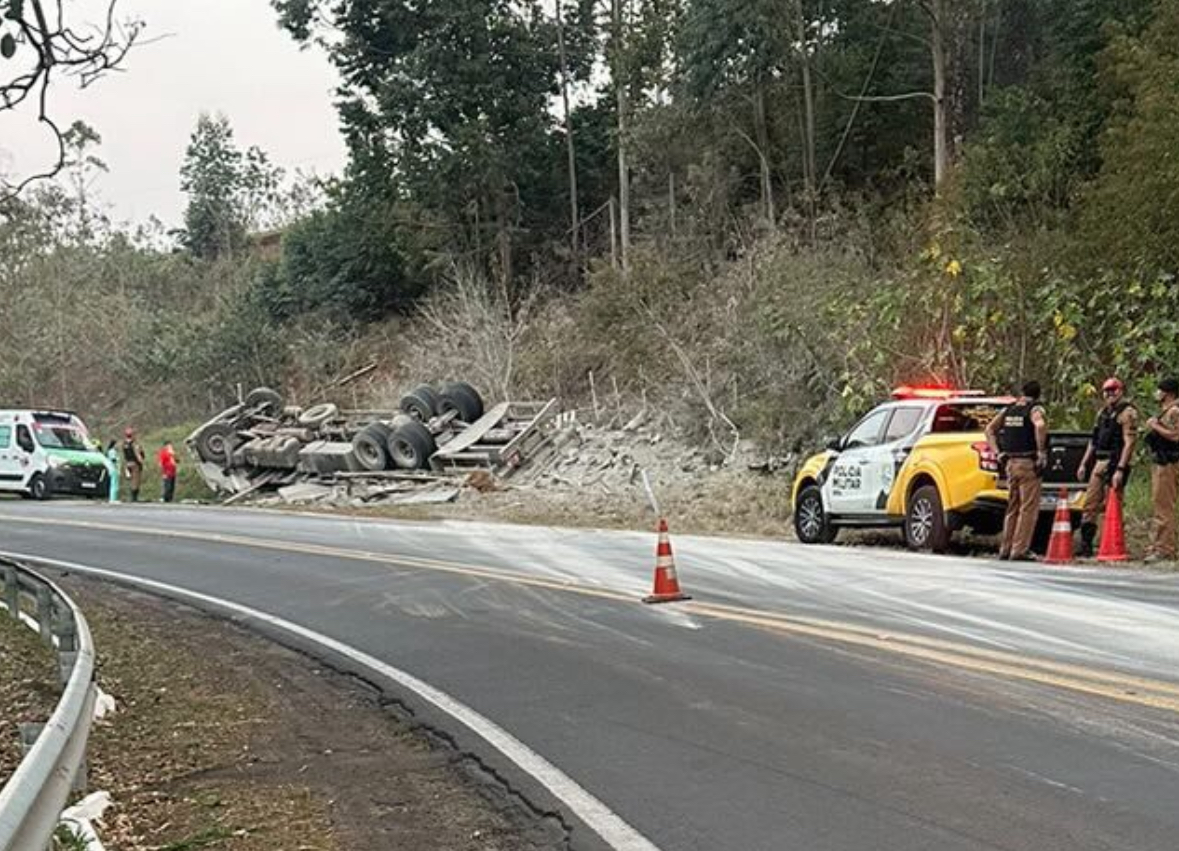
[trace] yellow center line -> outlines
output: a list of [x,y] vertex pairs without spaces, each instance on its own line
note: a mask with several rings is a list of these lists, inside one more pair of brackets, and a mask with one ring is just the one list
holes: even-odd
[[[1179,684],[1084,666],[982,648],[914,634],[901,633],[854,624],[786,615],[769,611],[693,600],[680,606],[687,613],[718,621],[742,624],[778,634],[819,639],[989,675],[1031,682],[1118,701],[1179,713]],[[229,534],[144,528],[96,521],[33,518],[0,514],[1,521],[49,526],[61,526],[172,539],[200,541],[296,554],[321,556],[489,580],[626,603],[637,603],[633,594],[509,570],[425,558]]]

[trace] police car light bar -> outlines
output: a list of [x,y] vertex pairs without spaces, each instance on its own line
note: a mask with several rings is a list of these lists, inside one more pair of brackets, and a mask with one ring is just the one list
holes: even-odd
[[894,390],[892,394],[893,398],[899,400],[921,399],[944,400],[967,397],[982,397],[986,395],[983,391],[973,390],[959,390],[942,387],[920,387],[902,386]]

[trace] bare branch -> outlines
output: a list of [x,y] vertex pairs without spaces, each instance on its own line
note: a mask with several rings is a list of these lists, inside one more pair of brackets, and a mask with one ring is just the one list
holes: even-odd
[[[37,101],[37,121],[48,129],[57,145],[57,155],[52,166],[15,184],[0,178],[0,200],[13,197],[34,181],[51,178],[60,172],[65,162],[65,147],[62,131],[50,115],[49,90],[56,73],[77,79],[81,88],[86,88],[109,71],[117,70],[143,31],[143,22],[134,19],[121,24],[116,19],[117,0],[109,0],[103,23],[85,25],[92,31],[85,33],[67,23],[66,0],[53,0],[52,12],[45,11],[51,0],[28,0],[19,17],[0,20],[0,24],[16,31],[17,50],[14,61],[26,58],[24,67],[7,80],[0,80],[0,112],[14,111],[33,96]],[[7,0],[0,0],[0,8],[11,13],[13,8]]]

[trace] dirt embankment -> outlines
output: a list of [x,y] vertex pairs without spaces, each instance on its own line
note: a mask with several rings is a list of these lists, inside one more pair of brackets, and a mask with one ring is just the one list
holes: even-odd
[[21,760],[21,750],[19,728],[22,723],[43,723],[49,718],[60,697],[61,686],[58,681],[56,660],[54,655],[41,641],[38,635],[23,624],[12,619],[5,610],[0,609],[0,784],[6,781]]
[[107,789],[115,801],[99,830],[111,851],[183,851],[204,847],[241,851],[375,851],[396,848],[457,851],[520,851],[563,847],[564,834],[554,820],[535,817],[525,804],[498,787],[477,781],[467,759],[429,738],[402,711],[382,701],[375,689],[229,623],[165,601],[112,586],[69,578],[63,582],[81,605],[91,625],[99,655],[99,682],[120,704],[116,715],[94,728],[89,752],[90,790]]

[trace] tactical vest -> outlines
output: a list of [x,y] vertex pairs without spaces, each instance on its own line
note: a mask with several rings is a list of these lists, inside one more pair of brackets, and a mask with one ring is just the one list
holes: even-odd
[[1092,439],[1097,459],[1120,461],[1124,446],[1124,438],[1122,426],[1118,421],[1123,412],[1130,407],[1130,403],[1123,401],[1116,405],[1113,409],[1105,408],[1099,413]]
[[125,441],[123,444],[123,450],[124,460],[126,464],[130,465],[139,464],[139,459],[135,444],[130,441]]
[[1170,440],[1152,430],[1146,436],[1145,441],[1151,453],[1153,462],[1161,467],[1179,463],[1179,442]]
[[1035,428],[1032,418],[1032,412],[1038,406],[1034,403],[1016,403],[1005,409],[1003,413],[997,441],[1001,452],[1010,457],[1021,457],[1030,458],[1036,456],[1037,448]]

